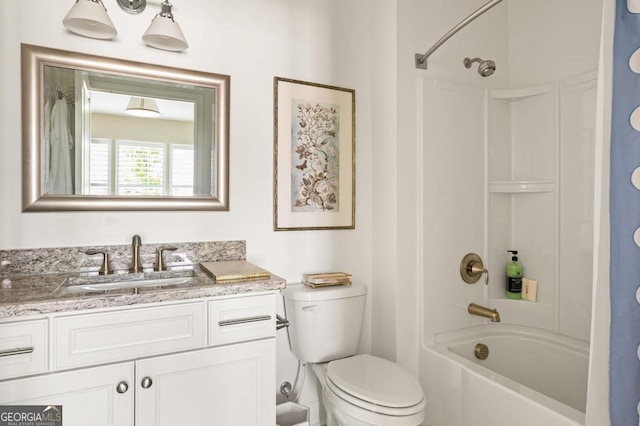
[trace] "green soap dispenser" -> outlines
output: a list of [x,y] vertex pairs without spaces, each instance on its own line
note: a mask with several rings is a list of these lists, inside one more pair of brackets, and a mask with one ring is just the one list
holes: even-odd
[[508,250],[512,255],[511,261],[507,263],[506,271],[507,275],[506,297],[510,299],[521,299],[522,286],[523,268],[517,257],[518,251],[514,250]]

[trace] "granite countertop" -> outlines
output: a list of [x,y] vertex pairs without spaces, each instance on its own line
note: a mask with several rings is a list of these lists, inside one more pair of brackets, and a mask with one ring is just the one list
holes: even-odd
[[[140,273],[130,274],[122,270],[108,276],[100,276],[94,273],[72,274],[68,273],[15,275],[4,278],[0,287],[0,319],[33,315],[67,312],[81,310],[115,307],[159,302],[176,301],[210,297],[232,295],[279,290],[285,288],[286,280],[272,274],[269,279],[216,282],[196,266],[186,267],[182,266],[165,272],[154,272],[150,270]],[[109,282],[172,278],[187,277],[187,282],[167,285],[68,293],[64,290],[70,286],[81,284],[89,285]]]

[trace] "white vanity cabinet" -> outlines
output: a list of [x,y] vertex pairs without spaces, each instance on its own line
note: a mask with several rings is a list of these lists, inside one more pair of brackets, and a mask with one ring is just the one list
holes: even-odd
[[130,362],[37,376],[0,382],[0,405],[62,405],[63,425],[121,426],[133,426],[133,393],[130,388],[134,377],[134,363]]
[[275,424],[275,375],[275,339],[266,339],[146,359],[136,362],[136,426],[227,425],[265,426]]
[[253,295],[213,298],[170,304],[150,304],[99,312],[84,311],[76,314],[56,314],[30,321],[0,324],[10,330],[14,327],[22,333],[38,321],[39,329],[48,324],[49,354],[45,357],[48,367],[45,373],[28,377],[19,370],[13,378],[0,381],[0,404],[62,405],[64,426],[102,425],[107,426],[195,426],[216,425],[261,426],[275,424],[275,292]]
[[62,405],[63,421],[64,426],[133,426],[134,394],[132,387],[134,383],[134,362],[129,362],[62,372],[4,381],[0,382],[0,405]]

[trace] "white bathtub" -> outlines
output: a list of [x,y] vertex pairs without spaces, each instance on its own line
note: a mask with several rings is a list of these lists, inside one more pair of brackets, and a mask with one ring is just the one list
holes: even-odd
[[[435,337],[436,344],[425,347],[421,355],[420,378],[427,397],[427,418],[425,426],[482,426],[486,425],[523,426],[569,426],[584,425],[588,366],[588,343],[535,329],[497,324],[491,324],[439,335]],[[489,357],[485,360],[478,360],[474,354],[474,346],[481,342],[489,347]]]

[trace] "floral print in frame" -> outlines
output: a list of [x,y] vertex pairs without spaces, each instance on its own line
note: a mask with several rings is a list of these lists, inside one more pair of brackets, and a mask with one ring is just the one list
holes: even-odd
[[276,77],[274,81],[274,230],[355,229],[355,94],[354,90]]

